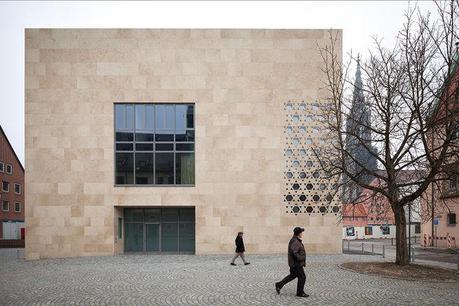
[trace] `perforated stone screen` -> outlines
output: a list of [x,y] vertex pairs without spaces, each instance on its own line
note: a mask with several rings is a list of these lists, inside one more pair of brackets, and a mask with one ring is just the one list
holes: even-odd
[[284,134],[284,155],[285,163],[284,180],[285,188],[283,201],[285,205],[286,213],[298,215],[299,214],[319,214],[323,215],[329,213],[338,214],[340,210],[339,206],[334,203],[333,198],[334,190],[338,187],[328,179],[324,178],[321,172],[317,158],[314,152],[314,148],[319,148],[324,142],[322,131],[318,114],[319,110],[320,104],[315,102],[299,101],[289,101],[284,104],[285,119]]

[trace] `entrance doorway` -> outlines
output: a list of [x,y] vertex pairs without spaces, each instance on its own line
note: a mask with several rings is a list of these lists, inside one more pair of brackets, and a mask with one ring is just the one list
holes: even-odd
[[194,254],[195,250],[195,212],[194,208],[124,208],[124,215],[125,236],[124,247],[125,252],[145,252],[168,253],[189,253]]

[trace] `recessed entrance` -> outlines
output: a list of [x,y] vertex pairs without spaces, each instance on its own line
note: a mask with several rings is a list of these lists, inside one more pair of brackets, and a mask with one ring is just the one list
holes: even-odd
[[145,252],[168,253],[195,253],[195,208],[124,208],[124,220],[125,232],[124,249],[125,252]]

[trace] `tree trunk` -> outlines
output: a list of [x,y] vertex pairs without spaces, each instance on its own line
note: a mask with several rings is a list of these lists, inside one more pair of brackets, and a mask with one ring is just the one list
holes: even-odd
[[395,264],[403,266],[409,264],[409,256],[407,247],[406,230],[406,221],[405,212],[403,207],[397,207],[394,212],[396,227],[396,259]]

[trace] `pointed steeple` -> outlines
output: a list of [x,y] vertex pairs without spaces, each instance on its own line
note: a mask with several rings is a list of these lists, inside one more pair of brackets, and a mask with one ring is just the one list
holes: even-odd
[[[346,150],[359,162],[357,163],[350,159],[348,166],[351,173],[356,174],[360,176],[360,180],[369,183],[373,177],[368,172],[364,171],[359,164],[364,165],[367,170],[374,171],[377,167],[377,163],[376,159],[371,153],[375,151],[371,143],[372,142],[371,131],[371,109],[365,100],[363,82],[361,72],[360,56],[358,54],[353,93],[351,109],[346,122]],[[345,192],[345,198],[349,201],[358,198],[362,189],[354,184],[354,186],[349,186]]]

